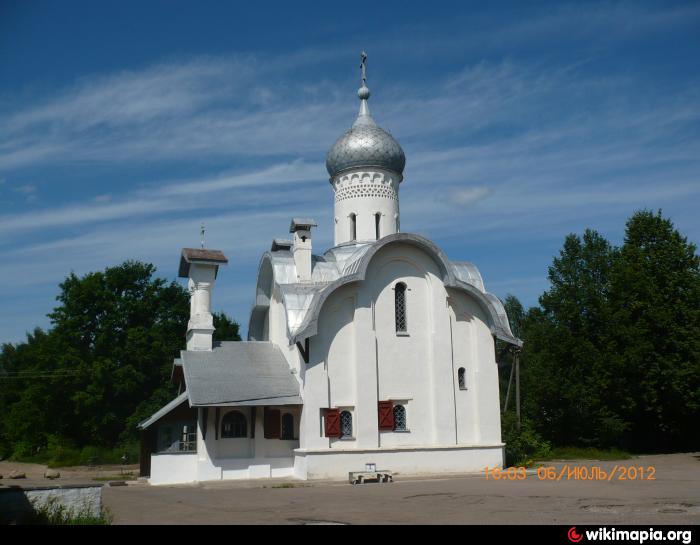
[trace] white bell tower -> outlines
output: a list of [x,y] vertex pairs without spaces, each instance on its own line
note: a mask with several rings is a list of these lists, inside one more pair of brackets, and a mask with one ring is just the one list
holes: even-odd
[[358,116],[350,129],[338,139],[328,153],[326,163],[335,196],[334,211],[334,221],[335,245],[357,242],[369,242],[400,231],[399,194],[399,185],[403,179],[403,171],[405,164],[405,155],[397,141],[386,131],[377,125],[370,113],[368,103],[370,92],[366,84],[366,55],[363,51],[361,58],[362,84],[358,92],[360,107]]

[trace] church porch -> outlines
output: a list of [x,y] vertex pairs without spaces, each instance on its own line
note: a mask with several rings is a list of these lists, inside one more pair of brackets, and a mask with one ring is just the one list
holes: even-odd
[[279,405],[188,407],[184,395],[170,403],[171,410],[144,423],[142,434],[141,476],[148,476],[151,484],[174,484],[218,480],[292,477],[294,473],[294,451],[299,445],[299,422],[301,411],[301,405]]

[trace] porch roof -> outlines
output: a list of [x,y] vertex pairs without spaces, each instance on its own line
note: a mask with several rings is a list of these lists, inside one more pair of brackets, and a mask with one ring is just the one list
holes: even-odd
[[292,405],[302,405],[299,385],[279,347],[271,342],[247,341],[238,342],[222,342],[215,346],[212,351],[182,351],[181,355],[188,398],[191,406]]
[[146,429],[161,418],[178,407],[187,400],[187,392],[184,392],[164,406],[148,418],[137,425],[138,429]]

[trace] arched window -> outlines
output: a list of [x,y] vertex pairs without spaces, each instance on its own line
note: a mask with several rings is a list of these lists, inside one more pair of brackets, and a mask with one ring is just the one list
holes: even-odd
[[406,411],[404,406],[398,404],[393,407],[394,423],[394,431],[407,431],[406,416]]
[[247,422],[245,417],[240,411],[231,411],[223,417],[222,421],[221,438],[243,438],[247,437]]
[[399,283],[394,286],[395,296],[395,324],[397,333],[406,332],[407,330],[406,296],[406,285],[403,283]]
[[349,411],[342,411],[340,414],[341,434],[341,437],[352,437],[353,432],[352,415]]
[[375,228],[376,240],[380,240],[380,225],[381,213],[376,213],[375,216]]
[[458,384],[460,389],[465,390],[467,389],[466,383],[465,368],[461,367],[458,371]]
[[294,440],[294,416],[290,413],[286,413],[282,416],[281,423],[281,439],[286,440]]
[[351,215],[350,213],[350,232],[351,240],[356,240],[357,236],[357,223],[356,214],[352,213]]

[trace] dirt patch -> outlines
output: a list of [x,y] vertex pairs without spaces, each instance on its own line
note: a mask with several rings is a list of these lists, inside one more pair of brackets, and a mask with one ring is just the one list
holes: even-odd
[[108,465],[91,467],[87,466],[79,466],[60,468],[55,468],[60,474],[60,478],[52,480],[44,478],[44,473],[47,469],[47,465],[25,463],[9,461],[0,461],[0,474],[4,477],[0,482],[0,486],[9,485],[7,477],[12,470],[25,473],[26,479],[11,481],[14,485],[29,486],[46,485],[46,483],[65,484],[92,484],[114,480],[132,480],[138,473],[138,465],[123,466],[119,465]]

